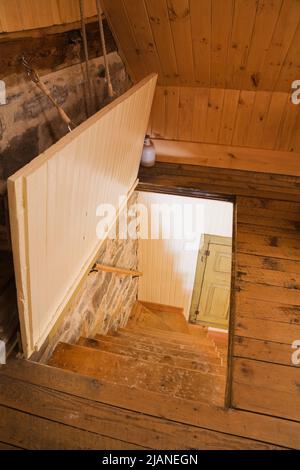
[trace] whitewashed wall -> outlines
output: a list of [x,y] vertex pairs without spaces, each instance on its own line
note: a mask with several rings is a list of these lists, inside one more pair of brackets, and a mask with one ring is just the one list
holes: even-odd
[[[194,215],[196,211],[196,206],[202,207],[199,213],[203,213],[203,220],[199,227],[199,231],[196,236],[193,251],[189,242],[188,246],[186,239],[173,239],[169,240],[163,239],[153,240],[140,238],[139,243],[139,269],[143,274],[139,281],[139,287],[138,296],[140,300],[174,306],[183,307],[186,317],[188,317],[192,294],[198,254],[201,239],[203,234],[209,234],[230,237],[232,236],[233,212],[233,205],[227,202],[215,201],[162,194],[139,192],[139,203],[145,205],[148,211],[148,227],[151,227],[151,219],[150,210],[152,204],[177,204],[183,207],[187,204],[192,204]],[[158,218],[152,214],[152,220]]]

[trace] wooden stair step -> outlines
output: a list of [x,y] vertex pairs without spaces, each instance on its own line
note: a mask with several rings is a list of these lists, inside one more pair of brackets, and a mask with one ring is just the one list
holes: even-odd
[[109,381],[116,384],[127,385],[138,389],[156,392],[169,396],[178,397],[190,400],[194,400],[213,403],[218,403],[224,393],[225,381],[218,378],[218,381],[211,375],[175,367],[169,365],[155,364],[136,359],[81,346],[64,343],[59,343],[48,363],[49,365],[69,370],[78,373]]
[[214,353],[208,353],[201,351],[195,351],[193,347],[192,349],[188,346],[182,344],[179,348],[172,343],[164,343],[155,341],[149,341],[149,339],[141,337],[142,338],[136,338],[133,342],[132,337],[121,336],[103,335],[96,334],[95,338],[96,340],[109,343],[122,345],[126,347],[130,347],[133,346],[137,349],[141,349],[145,351],[153,352],[162,354],[165,352],[172,355],[178,356],[179,349],[180,351],[180,357],[186,359],[193,361],[208,361],[213,364],[220,365],[221,363],[219,356]]
[[140,359],[144,361],[156,363],[167,364],[174,366],[197,371],[209,374],[220,375],[226,376],[226,369],[222,366],[209,362],[209,358],[205,361],[201,358],[197,358],[196,360],[192,360],[183,358],[179,355],[169,354],[167,350],[159,352],[149,351],[143,349],[139,349],[131,345],[105,342],[89,338],[81,337],[77,343],[78,345],[97,349],[117,354],[133,357],[136,359]]
[[183,308],[174,307],[170,306],[146,302],[141,302],[142,304],[160,318],[163,322],[167,324],[171,330],[185,333],[186,331],[188,334],[188,323],[184,315]]
[[[106,335],[111,336],[115,338],[122,338],[129,342],[142,341],[145,343],[147,343],[160,346],[164,348],[168,348],[177,349],[177,355],[183,351],[188,351],[192,352],[196,354],[204,353],[209,355],[214,356],[219,358],[219,354],[215,347],[211,345],[205,345],[202,347],[192,343],[187,343],[175,342],[171,340],[167,341],[166,339],[157,337],[153,335],[139,334],[129,330],[122,331],[118,330],[117,332]],[[98,334],[95,338],[97,339]]]
[[[192,343],[199,343],[199,341],[205,340],[211,344],[215,345],[214,341],[209,337],[205,331],[200,335],[195,336],[188,333],[184,333],[180,332],[159,330],[153,328],[147,327],[142,328],[138,325],[128,329],[130,331],[138,331],[139,333],[144,332],[148,334],[155,335],[162,338],[171,338],[177,341]],[[123,328],[123,330],[126,329],[128,328]]]
[[129,319],[127,323],[128,328],[135,327],[133,326],[139,325],[143,327],[150,326],[150,327],[168,331],[170,327],[165,323],[164,323],[160,317],[154,314],[154,313],[138,302],[134,306]]
[[205,337],[199,339],[195,339],[187,335],[183,338],[179,336],[179,338],[176,333],[169,332],[168,334],[162,334],[155,330],[135,328],[133,329],[124,329],[122,328],[117,331],[116,335],[123,335],[135,337],[142,337],[170,343],[173,343],[174,346],[181,345],[185,345],[194,348],[213,352],[217,352],[217,349],[213,342],[209,338]]
[[201,337],[204,333],[205,334],[209,336],[209,331],[207,327],[208,326],[203,326],[191,323],[189,323],[188,326],[189,335],[197,337],[200,335]]

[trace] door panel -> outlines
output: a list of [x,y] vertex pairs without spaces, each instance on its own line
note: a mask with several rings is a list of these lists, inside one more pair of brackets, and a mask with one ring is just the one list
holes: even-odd
[[[231,279],[231,272],[232,254],[231,239],[227,239],[225,244],[221,244],[222,236],[219,243],[209,241],[203,256],[199,256],[199,263],[203,264],[202,269],[198,270],[202,275],[201,286],[198,295],[198,299],[196,311],[193,315],[194,321],[207,324],[214,327],[223,328],[228,329]],[[199,285],[199,279],[194,283]]]

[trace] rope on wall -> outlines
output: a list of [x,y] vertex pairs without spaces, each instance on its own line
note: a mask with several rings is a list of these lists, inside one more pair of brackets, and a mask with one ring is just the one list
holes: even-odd
[[46,95],[51,102],[56,108],[60,116],[67,125],[69,131],[71,131],[75,126],[72,121],[63,109],[58,103],[52,96],[49,90],[45,84],[41,81],[39,76],[36,70],[32,68],[24,54],[22,56],[22,63],[26,71],[27,75],[33,83],[35,83],[38,88]]
[[84,52],[85,60],[86,76],[88,91],[89,98],[88,101],[88,112],[90,116],[92,113],[92,88],[91,79],[89,71],[89,65],[88,46],[87,42],[86,25],[85,19],[84,0],[79,0],[80,9],[81,23],[82,35]]
[[108,93],[109,97],[113,97],[114,95],[113,87],[112,85],[107,56],[107,52],[105,38],[103,23],[102,10],[100,2],[100,0],[96,0],[96,2],[98,17],[101,41],[104,59],[105,67],[106,78],[108,89]]

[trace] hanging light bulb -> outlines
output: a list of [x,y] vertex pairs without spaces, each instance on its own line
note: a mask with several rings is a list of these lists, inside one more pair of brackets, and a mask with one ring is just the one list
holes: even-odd
[[155,148],[151,140],[149,135],[145,135],[144,145],[141,158],[141,165],[144,167],[150,167],[154,166],[156,158]]

